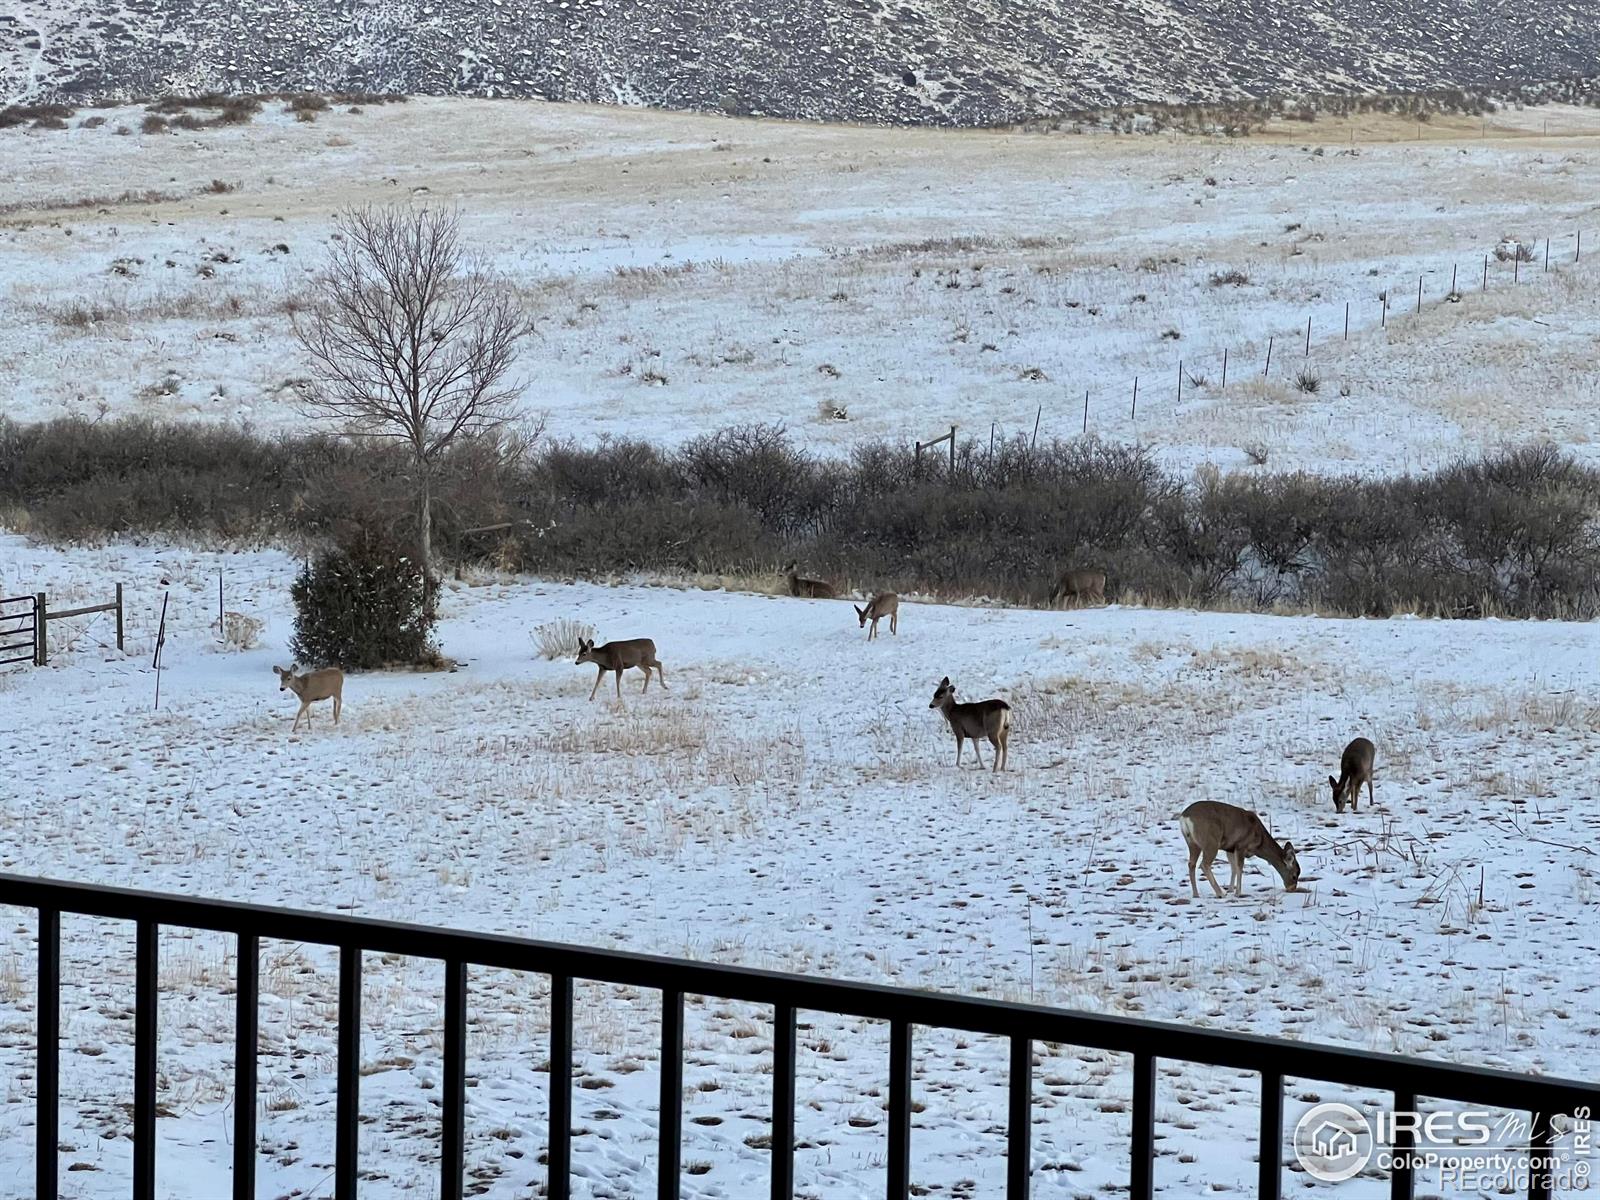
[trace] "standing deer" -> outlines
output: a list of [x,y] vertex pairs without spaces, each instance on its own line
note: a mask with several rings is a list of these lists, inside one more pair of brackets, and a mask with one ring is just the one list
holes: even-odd
[[835,599],[838,592],[832,584],[824,580],[800,576],[796,569],[797,563],[791,562],[784,570],[790,595],[798,598]]
[[591,662],[599,668],[589,701],[593,700],[606,672],[615,671],[618,702],[622,702],[621,679],[626,670],[637,667],[643,671],[645,676],[642,694],[648,691],[652,667],[662,687],[667,688],[662,667],[657,658],[655,643],[651,639],[641,638],[610,642],[596,648],[594,640],[580,638],[576,666]]
[[883,592],[873,595],[864,609],[858,606],[853,606],[858,616],[860,627],[866,627],[871,622],[868,641],[875,639],[879,620],[886,616],[890,619],[891,635],[897,635],[899,596],[892,592]]
[[957,745],[956,766],[960,766],[964,739],[972,739],[981,770],[981,739],[987,738],[995,749],[993,772],[1005,769],[1008,759],[1008,747],[1010,724],[1010,706],[999,698],[969,703],[957,703],[955,689],[948,676],[944,677],[936,689],[929,707],[941,711],[955,737]]
[[296,675],[297,664],[292,663],[290,668],[272,667],[280,682],[280,691],[291,691],[300,699],[300,706],[290,732],[296,732],[302,715],[310,728],[310,707],[313,702],[328,699],[333,700],[333,722],[338,724],[342,706],[342,689],[344,678],[342,669],[331,667]]
[[1339,779],[1329,776],[1328,780],[1332,790],[1336,813],[1342,813],[1347,802],[1353,813],[1357,811],[1360,787],[1364,781],[1368,790],[1369,804],[1374,803],[1372,778],[1375,759],[1375,747],[1373,742],[1364,737],[1358,737],[1350,742],[1341,754]]
[[1199,898],[1195,869],[1198,863],[1219,898],[1225,894],[1213,875],[1212,861],[1219,850],[1227,854],[1232,871],[1229,889],[1241,897],[1245,858],[1261,858],[1273,866],[1282,878],[1286,891],[1296,891],[1301,871],[1292,842],[1286,840],[1280,846],[1255,812],[1230,804],[1211,801],[1198,801],[1189,805],[1179,817],[1179,824],[1188,847],[1189,875],[1193,897]]
[[1105,603],[1106,576],[1103,572],[1079,569],[1066,571],[1055,584],[1050,594],[1049,603],[1054,606],[1065,600],[1071,600],[1075,606],[1090,604],[1101,605]]

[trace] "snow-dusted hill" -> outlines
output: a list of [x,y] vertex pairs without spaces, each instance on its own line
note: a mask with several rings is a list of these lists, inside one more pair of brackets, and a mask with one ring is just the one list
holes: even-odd
[[1247,0],[809,0],[692,0],[673,6],[626,0],[110,0],[23,0],[0,14],[0,99],[145,94],[170,90],[378,89],[433,94],[513,95],[881,122],[983,124],[1069,108],[1142,100],[1209,100],[1290,92],[1493,85],[1593,73],[1600,58],[1600,26],[1589,3],[1561,0],[1494,6],[1471,0],[1414,5],[1397,0],[1317,0],[1294,6]]

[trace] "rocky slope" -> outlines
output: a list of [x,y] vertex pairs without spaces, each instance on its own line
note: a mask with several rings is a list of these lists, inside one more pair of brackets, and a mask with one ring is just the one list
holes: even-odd
[[1600,60],[1600,29],[1591,0],[1542,0],[1501,6],[1480,0],[1309,0],[1295,6],[1261,0],[687,0],[671,5],[630,0],[33,0],[21,0],[0,11],[0,100],[87,98],[205,90],[368,90],[522,96],[704,109],[815,119],[978,125],[1070,109],[1136,101],[1205,101],[1296,92],[1484,86],[1594,73]]

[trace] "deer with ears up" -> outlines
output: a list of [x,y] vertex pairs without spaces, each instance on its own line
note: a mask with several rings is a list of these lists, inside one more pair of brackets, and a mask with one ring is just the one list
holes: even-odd
[[662,688],[667,688],[661,665],[657,659],[655,643],[646,637],[605,643],[597,648],[593,639],[580,639],[576,665],[591,663],[598,666],[597,677],[589,698],[591,702],[608,670],[616,672],[616,688],[618,701],[622,704],[621,681],[624,671],[637,667],[643,671],[645,676],[642,694],[648,691],[651,669],[655,671]]
[[989,740],[994,749],[993,773],[1005,769],[1008,762],[1008,747],[1010,727],[1010,706],[1004,701],[996,698],[978,702],[958,703],[955,698],[955,688],[948,677],[943,677],[928,707],[940,709],[956,739],[957,751],[956,766],[960,766],[964,740],[971,739],[979,765],[982,769],[980,738]]
[[1372,782],[1375,759],[1375,745],[1366,737],[1358,737],[1350,742],[1341,755],[1340,769],[1341,773],[1337,779],[1329,775],[1328,781],[1332,790],[1336,813],[1342,813],[1347,803],[1354,814],[1357,810],[1361,785],[1365,782],[1370,806],[1374,803]]
[[291,732],[297,731],[302,715],[310,727],[310,707],[312,703],[326,699],[333,700],[333,722],[338,724],[342,706],[342,689],[344,678],[342,670],[332,667],[315,670],[302,674],[296,674],[297,664],[291,664],[291,668],[272,667],[280,682],[280,691],[291,691],[299,698],[300,704]]

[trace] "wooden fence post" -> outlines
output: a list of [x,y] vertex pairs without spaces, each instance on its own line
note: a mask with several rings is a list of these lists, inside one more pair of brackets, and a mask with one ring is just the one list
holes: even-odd
[[1133,381],[1132,405],[1130,412],[1130,420],[1136,419],[1139,378],[1136,374]]
[[1263,377],[1265,378],[1269,376],[1274,340],[1274,336],[1269,336],[1269,341],[1267,349]]
[[35,593],[34,602],[35,666],[42,667],[47,664],[47,600],[45,592]]
[[124,591],[122,582],[118,582],[115,586],[116,620],[116,642],[119,652],[124,651]]
[[1223,353],[1220,389],[1225,390],[1227,378],[1227,373],[1229,352],[1227,347],[1225,347]]
[[949,436],[950,442],[950,479],[954,479],[956,463],[956,425],[951,425]]
[[1423,277],[1419,275],[1416,310],[1416,314],[1420,315],[1422,303],[1423,287]]
[[1083,427],[1083,433],[1086,434],[1087,430],[1090,392],[1086,388],[1084,404]]
[[1312,318],[1308,314],[1305,339],[1305,346],[1304,353],[1306,357],[1309,357],[1312,323]]

